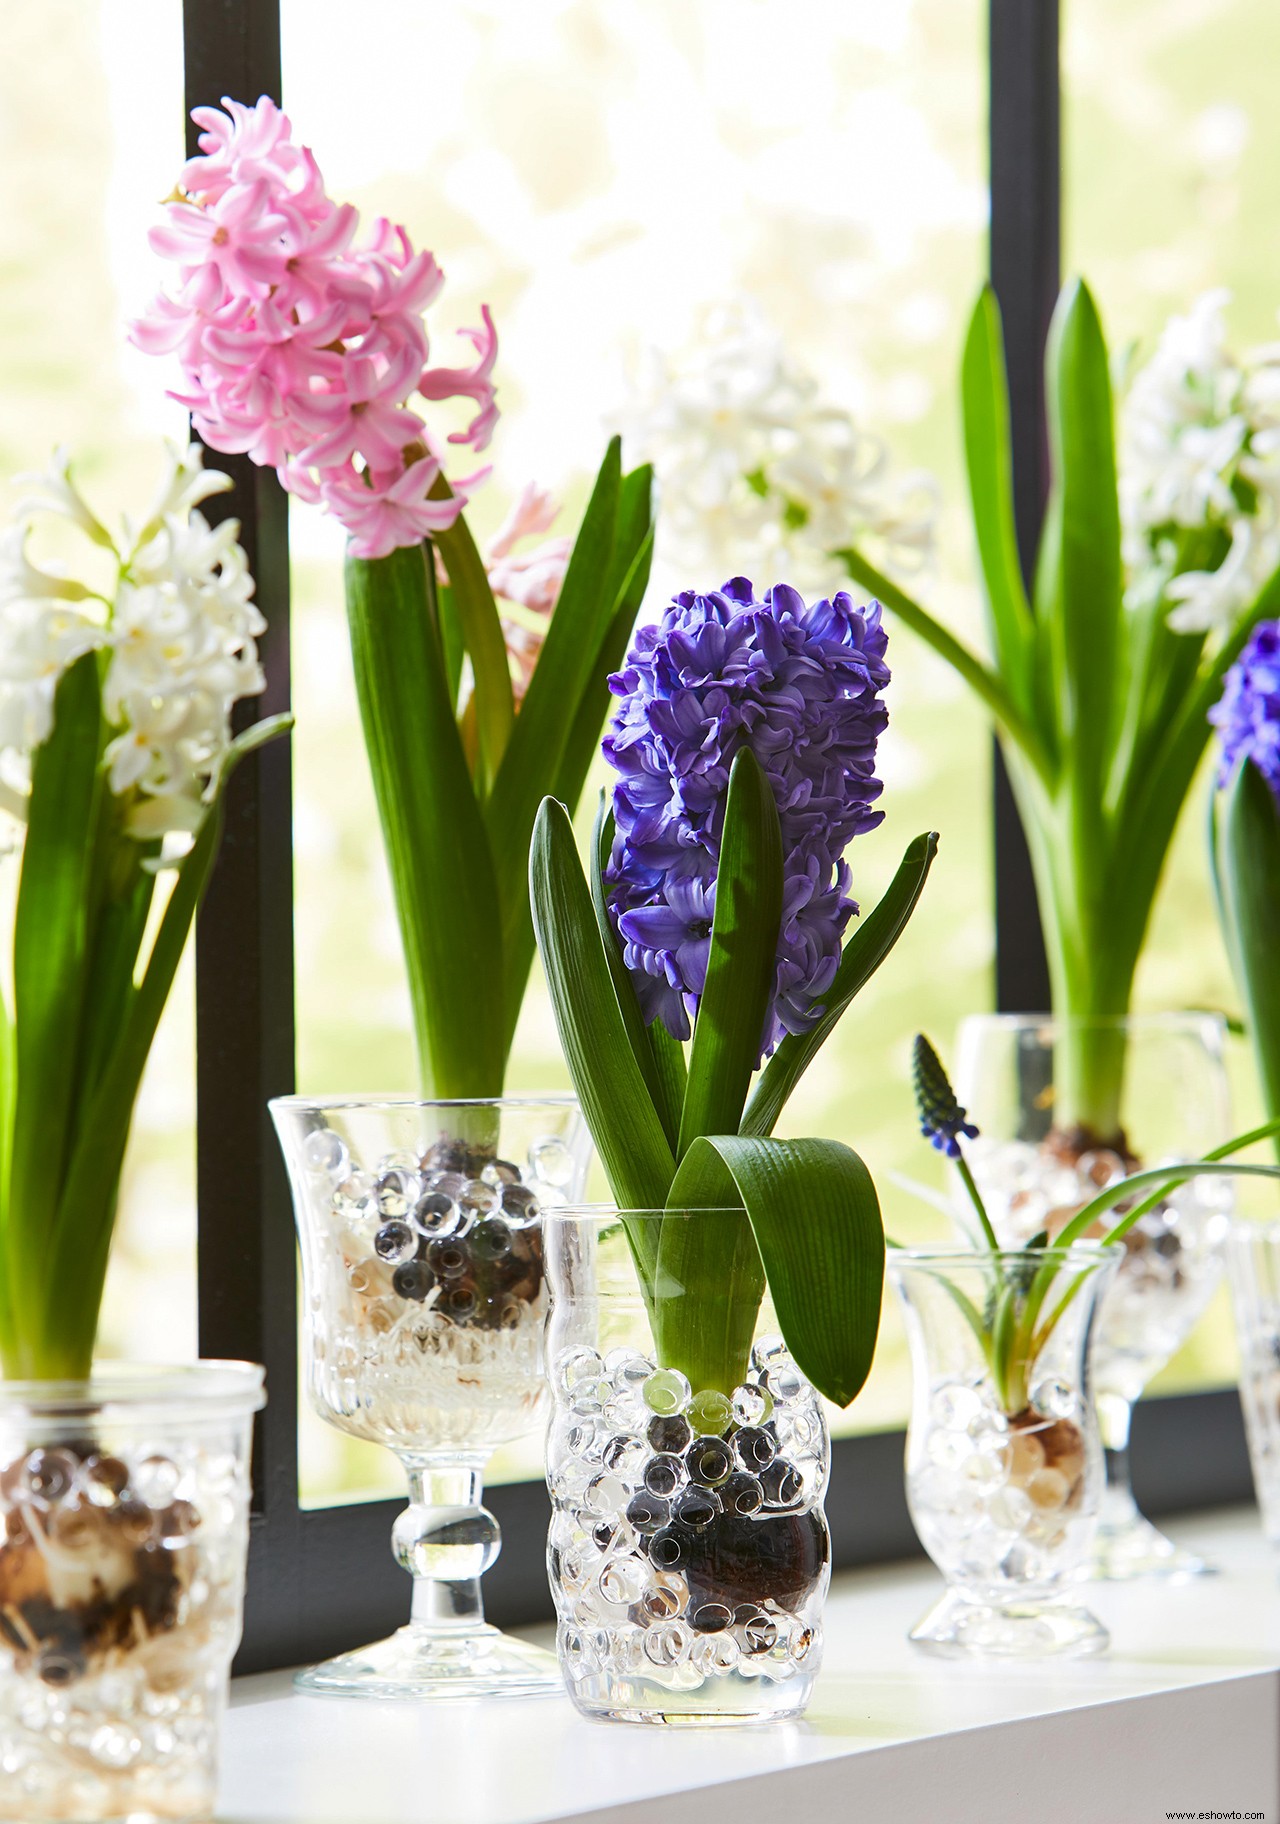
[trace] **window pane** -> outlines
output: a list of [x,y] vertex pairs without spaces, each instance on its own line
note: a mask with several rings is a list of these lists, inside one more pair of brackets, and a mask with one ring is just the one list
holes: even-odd
[[[803,34],[785,0],[717,0],[693,9],[646,0],[618,9],[533,0],[518,8],[472,1],[426,15],[413,0],[371,0],[379,31],[350,36],[337,0],[284,0],[285,95],[298,137],[314,146],[332,194],[403,221],[444,265],[448,285],[432,319],[437,341],[491,303],[501,339],[495,474],[472,513],[485,533],[528,479],[559,492],[572,525],[640,354],[685,343],[699,308],[749,293],[828,396],[887,438],[899,463],[935,468],[945,490],[939,568],[921,584],[937,612],[974,632],[970,539],[959,472],[955,379],[967,305],[981,278],[985,249],[985,33],[979,0],[860,1],[807,13]],[[909,1042],[923,1008],[943,1041],[964,1011],[990,1003],[989,741],[983,720],[949,672],[903,632],[891,631],[891,728],[883,748],[886,824],[854,850],[855,893],[872,905],[910,838],[934,822],[944,833],[938,870],[908,937],[804,1082],[787,1116],[790,1131],[839,1135],[863,1150],[882,1187],[895,1233],[935,1232],[941,1218],[892,1182],[894,1172],[939,1182],[915,1131],[907,1082]],[[339,540],[311,511],[295,508],[298,958],[301,1087],[314,1093],[402,1087],[413,1079],[408,1014],[397,940],[355,715],[343,620]],[[400,1481],[387,1453],[359,1450],[308,1415],[303,1424],[302,1479],[309,1497]],[[521,1025],[509,1083],[526,1088],[566,1082],[545,993],[535,980]],[[859,1427],[903,1421],[909,1384],[904,1344],[891,1312],[873,1385],[851,1416]],[[418,77],[420,106],[386,109],[385,45]],[[495,1469],[537,1473],[537,1439]]]
[[[1262,0],[1218,0],[1213,6],[1170,6],[1159,0],[1072,0],[1066,11],[1066,265],[1085,274],[1096,291],[1112,348],[1150,347],[1165,321],[1205,291],[1226,285],[1234,295],[1228,316],[1232,345],[1242,349],[1276,336],[1277,292],[1272,254],[1272,179],[1280,146],[1270,75],[1280,54],[1280,12]],[[1136,988],[1139,1008],[1238,1007],[1212,901],[1204,841],[1209,772],[1207,764],[1183,819]],[[1157,1390],[1225,1384],[1236,1379],[1235,1349],[1225,1291],[1156,1385]],[[1238,1129],[1259,1118],[1259,1094],[1245,1045],[1231,1041],[1233,1112]],[[1259,1194],[1245,1192],[1241,1201],[1252,1207]]]
[[[164,397],[161,369],[126,345],[126,324],[157,284],[158,269],[145,235],[183,157],[181,9],[165,0],[0,0],[0,170],[0,244],[4,249],[4,282],[0,289],[0,477],[46,467],[55,444],[65,444],[90,495],[103,512],[146,503],[161,473],[159,436],[184,437],[185,416]],[[193,994],[189,958],[162,1022],[141,1097],[121,1193],[120,1214],[100,1337],[101,1353],[151,1359],[190,1357],[196,1347]]]

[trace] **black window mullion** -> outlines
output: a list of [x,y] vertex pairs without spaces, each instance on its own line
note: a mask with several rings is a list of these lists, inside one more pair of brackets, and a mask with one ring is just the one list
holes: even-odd
[[[286,1178],[267,1112],[267,1100],[294,1087],[294,998],[291,762],[289,742],[281,738],[245,761],[227,788],[225,839],[196,932],[197,1134],[199,1343],[201,1355],[255,1360],[267,1369],[268,1405],[257,1423],[254,1458],[254,1485],[245,1650],[251,1663],[264,1631],[283,1644],[296,1637],[302,1597],[297,1468],[297,1349],[294,1233]],[[289,561],[286,497],[274,473],[239,457],[209,452],[206,460],[231,474],[235,491],[205,503],[210,519],[236,516],[268,629],[261,643],[267,693],[238,706],[238,726],[287,709],[290,701]],[[197,150],[192,108],[281,95],[279,0],[184,0],[184,77],[188,156]]]
[[[1009,381],[1015,517],[1022,568],[1030,589],[1048,489],[1049,474],[1043,379],[1044,344],[1060,281],[1061,183],[1059,33],[1059,0],[989,0],[990,275],[1002,313]],[[994,837],[997,1007],[1004,1012],[1041,1012],[1050,1007],[1050,985],[1028,848],[999,747],[994,759]]]

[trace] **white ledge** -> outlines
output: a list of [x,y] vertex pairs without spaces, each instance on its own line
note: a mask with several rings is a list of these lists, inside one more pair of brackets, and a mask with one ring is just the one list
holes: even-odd
[[1280,1819],[1280,1589],[1255,1512],[1240,1510],[1172,1527],[1175,1536],[1223,1567],[1221,1575],[1180,1586],[1089,1586],[1088,1601],[1112,1631],[1111,1654],[1092,1661],[986,1664],[936,1660],[910,1647],[904,1635],[941,1588],[931,1566],[911,1563],[838,1576],[827,1608],[825,1662],[806,1721],[769,1729],[674,1731],[585,1722],[561,1699],[458,1705],[393,1705],[295,1695],[286,1673],[237,1680],[226,1727],[220,1820],[227,1824],[579,1824],[758,1824],[855,1819],[865,1824],[1161,1824],[1177,1815]]

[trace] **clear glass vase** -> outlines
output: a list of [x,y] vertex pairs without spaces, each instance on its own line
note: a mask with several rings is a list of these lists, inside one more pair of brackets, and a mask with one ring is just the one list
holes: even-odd
[[1240,1393],[1253,1478],[1265,1533],[1280,1562],[1280,1222],[1254,1224],[1241,1221],[1233,1224],[1227,1243],[1229,1278],[1240,1358]]
[[0,1382],[0,1816],[35,1824],[50,1820],[93,1820],[98,1824],[207,1819],[214,1811],[219,1736],[233,1654],[240,1639],[248,1536],[249,1452],[253,1415],[263,1403],[261,1368],[240,1363],[208,1362],[177,1368],[104,1366],[87,1382]]
[[[1065,1021],[1022,1015],[975,1016],[962,1023],[957,1056],[956,1090],[981,1133],[967,1153],[1001,1244],[1020,1247],[1046,1227],[1052,1236],[1088,1198],[1117,1178],[1145,1167],[1199,1157],[1230,1137],[1230,1105],[1224,1060],[1225,1022],[1208,1013]],[[1102,1578],[1187,1577],[1211,1569],[1200,1558],[1177,1547],[1140,1514],[1132,1494],[1128,1454],[1131,1408],[1146,1385],[1184,1343],[1219,1285],[1233,1198],[1230,1179],[1201,1177],[1173,1190],[1128,1234],[1122,1261],[1100,1318],[1094,1378],[1107,1465],[1107,1490],[1097,1536],[1093,1574]],[[1078,1119],[1082,1083],[1096,1085],[1088,1101],[1111,1105],[1110,1131],[1104,1134]],[[967,1235],[976,1241],[968,1199],[958,1194],[954,1205]]]
[[484,1623],[480,1580],[501,1549],[498,1523],[482,1503],[483,1473],[493,1449],[536,1428],[544,1407],[543,1328],[546,1310],[543,1225],[547,1210],[580,1197],[591,1149],[575,1100],[567,1096],[464,1101],[278,1099],[271,1106],[290,1174],[304,1272],[306,1390],[318,1415],[352,1436],[382,1444],[398,1454],[407,1475],[410,1502],[393,1527],[392,1551],[413,1580],[411,1620],[390,1638],[302,1672],[296,1683],[310,1692],[388,1698],[443,1698],[538,1694],[561,1689],[553,1657]]
[[[821,1400],[787,1353],[768,1299],[718,1280],[696,1294],[671,1267],[675,1226],[697,1224],[701,1259],[759,1261],[742,1211],[626,1212],[602,1208],[551,1211],[545,1222],[551,1299],[547,1350],[554,1405],[548,1434],[547,1473],[554,1508],[547,1551],[564,1681],[577,1708],[588,1716],[619,1721],[690,1725],[763,1723],[799,1716],[808,1700],[822,1651],[821,1614],[830,1575],[829,1537],[822,1505],[829,1474],[829,1439]],[[635,1259],[656,1256],[659,1225],[663,1230],[663,1263],[642,1295]]]
[[[946,1593],[910,1634],[911,1641],[941,1654],[1012,1657],[1097,1653],[1109,1640],[1101,1623],[1076,1600],[1076,1584],[1089,1563],[1102,1495],[1104,1468],[1089,1375],[1096,1311],[1116,1267],[1119,1250],[1084,1243],[1062,1250],[1025,1250],[994,1256],[988,1249],[890,1250],[887,1273],[902,1302],[913,1367],[912,1405],[907,1437],[906,1482],[909,1509],[921,1543],[948,1583]],[[984,1317],[989,1325],[998,1290],[997,1259],[1005,1280],[1015,1278],[1027,1288],[1046,1259],[1056,1268],[1043,1314],[1063,1309],[1042,1349],[999,1379],[978,1334]]]

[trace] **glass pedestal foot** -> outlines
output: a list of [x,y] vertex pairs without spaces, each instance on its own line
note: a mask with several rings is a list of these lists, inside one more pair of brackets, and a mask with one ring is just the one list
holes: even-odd
[[1178,1546],[1142,1515],[1134,1505],[1130,1515],[1113,1524],[1104,1517],[1096,1533],[1092,1562],[1083,1575],[1096,1580],[1117,1581],[1145,1578],[1184,1581],[1200,1576],[1216,1574],[1217,1568],[1194,1553]]
[[336,1657],[297,1674],[294,1683],[299,1692],[335,1696],[398,1700],[437,1700],[563,1695],[565,1689],[555,1655],[486,1625],[452,1636],[411,1622],[386,1640]]
[[1039,1658],[1051,1656],[1082,1656],[1104,1652],[1109,1644],[1109,1634],[1101,1622],[1084,1607],[1061,1602],[990,1605],[971,1600],[959,1591],[949,1589],[909,1634],[910,1641],[928,1651],[947,1657],[978,1657]]
[[1130,1404],[1113,1394],[1101,1393],[1097,1402],[1105,1450],[1106,1482],[1090,1565],[1081,1574],[1083,1579],[1114,1581],[1157,1579],[1176,1582],[1216,1573],[1217,1567],[1178,1546],[1142,1515],[1132,1493],[1129,1458],[1129,1436]]

